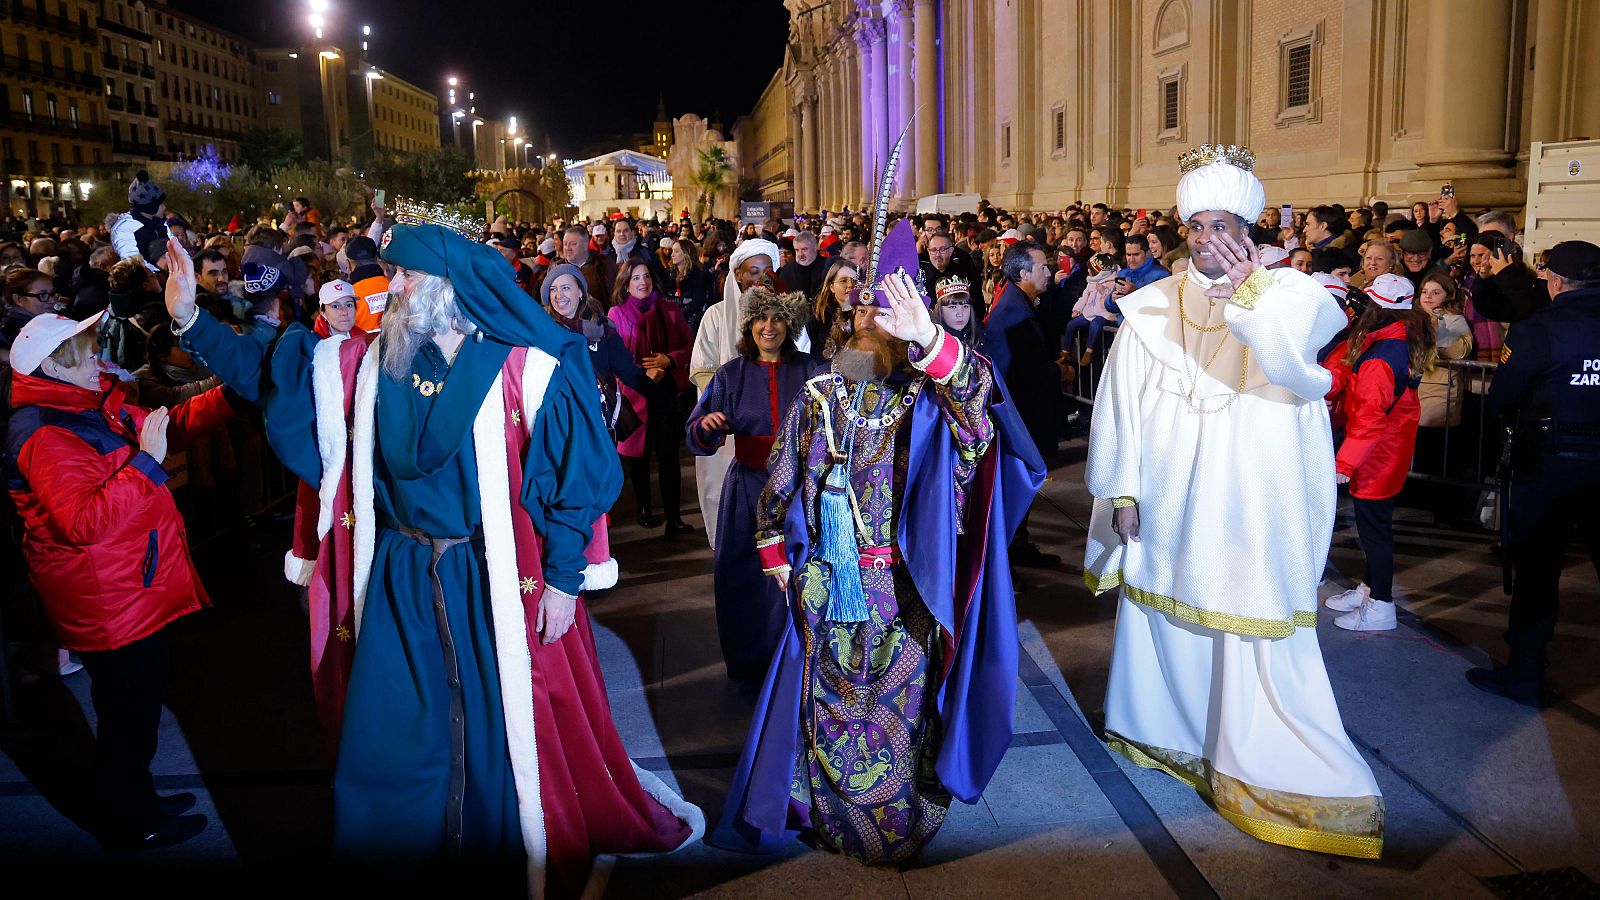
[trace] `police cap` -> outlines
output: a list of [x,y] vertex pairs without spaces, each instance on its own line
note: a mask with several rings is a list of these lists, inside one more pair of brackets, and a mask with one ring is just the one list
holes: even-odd
[[1547,269],[1565,280],[1581,282],[1591,282],[1600,281],[1600,247],[1586,241],[1572,240],[1559,243],[1547,252],[1545,262]]

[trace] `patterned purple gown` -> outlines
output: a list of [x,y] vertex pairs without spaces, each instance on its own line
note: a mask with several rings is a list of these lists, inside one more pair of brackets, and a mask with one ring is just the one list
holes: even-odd
[[854,430],[845,428],[858,385],[830,372],[811,379],[785,418],[771,462],[771,474],[757,510],[757,534],[763,546],[782,540],[791,505],[801,503],[813,548],[817,544],[819,495],[833,462],[850,459],[849,479],[856,499],[857,537],[864,559],[860,572],[867,599],[867,622],[828,621],[830,567],[814,552],[794,574],[794,623],[802,644],[804,666],[799,713],[800,738],[790,788],[791,807],[809,811],[811,841],[869,864],[897,864],[914,857],[942,826],[951,797],[934,770],[941,740],[935,700],[944,670],[939,626],[915,588],[895,545],[909,456],[911,411],[919,392],[931,392],[957,445],[956,504],[962,511],[977,467],[995,432],[987,410],[993,374],[971,351],[965,349],[944,384],[917,373],[895,374],[886,382],[864,384]]

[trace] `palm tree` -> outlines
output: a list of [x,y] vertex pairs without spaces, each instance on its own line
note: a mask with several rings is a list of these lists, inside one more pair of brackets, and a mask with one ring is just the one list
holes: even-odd
[[697,219],[705,219],[708,204],[714,200],[715,193],[726,185],[726,180],[732,169],[723,147],[714,145],[697,151],[698,165],[691,182],[700,190],[697,202]]

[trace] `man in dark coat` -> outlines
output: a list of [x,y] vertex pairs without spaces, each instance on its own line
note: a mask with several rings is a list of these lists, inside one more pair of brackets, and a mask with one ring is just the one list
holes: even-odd
[[[1060,412],[1061,382],[1067,373],[1058,365],[1060,338],[1064,321],[1060,289],[1053,285],[1045,252],[1038,243],[1023,239],[1006,250],[1003,265],[1007,286],[987,319],[981,351],[1004,381],[1021,418],[1041,457],[1047,460],[1056,453]],[[1011,545],[1011,560],[1020,566],[1051,567],[1060,565],[1060,556],[1044,553],[1030,541],[1025,516]]]

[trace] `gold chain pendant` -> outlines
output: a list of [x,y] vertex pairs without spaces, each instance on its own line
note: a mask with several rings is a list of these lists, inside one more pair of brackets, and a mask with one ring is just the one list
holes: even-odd
[[[1202,333],[1213,333],[1221,331],[1228,327],[1226,320],[1214,326],[1202,326],[1195,322],[1187,316],[1184,303],[1184,289],[1189,279],[1186,272],[1178,287],[1178,303],[1180,316],[1184,325],[1191,327]],[[1213,309],[1215,305],[1215,298],[1211,298]]]

